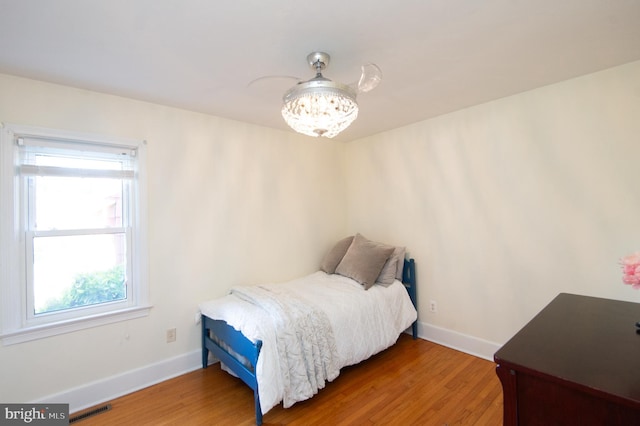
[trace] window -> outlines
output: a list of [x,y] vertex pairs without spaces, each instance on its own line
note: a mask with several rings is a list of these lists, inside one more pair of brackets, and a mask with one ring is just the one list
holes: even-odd
[[1,249],[2,335],[3,344],[10,344],[145,315],[149,311],[146,271],[146,241],[144,229],[145,199],[145,142],[113,139],[53,130],[10,125],[2,127],[0,158],[0,199],[2,203],[0,230]]

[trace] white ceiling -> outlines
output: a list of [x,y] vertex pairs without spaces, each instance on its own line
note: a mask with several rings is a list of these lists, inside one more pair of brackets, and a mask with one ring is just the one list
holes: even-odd
[[266,0],[0,0],[0,72],[153,102],[280,129],[288,129],[280,116],[281,96],[293,81],[280,79],[260,80],[248,87],[250,81],[266,75],[292,75],[307,79],[314,76],[305,61],[308,53],[318,50],[329,52],[332,60],[324,76],[347,84],[358,79],[361,63],[374,62],[383,70],[383,82],[373,91],[359,96],[360,114],[356,122],[335,139],[347,141],[398,127],[455,110],[640,59],[640,0],[326,0],[322,1]]

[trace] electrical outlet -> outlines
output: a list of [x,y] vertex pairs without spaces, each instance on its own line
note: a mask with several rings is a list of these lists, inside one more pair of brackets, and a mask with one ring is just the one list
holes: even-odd
[[176,328],[171,328],[166,331],[166,342],[168,343],[175,342],[176,340]]
[[437,302],[433,300],[432,299],[429,303],[429,308],[430,312],[435,313],[437,313]]

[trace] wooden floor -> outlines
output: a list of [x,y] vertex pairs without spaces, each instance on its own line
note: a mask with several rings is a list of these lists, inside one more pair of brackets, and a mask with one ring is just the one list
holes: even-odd
[[[421,339],[413,340],[407,335],[402,335],[396,345],[360,364],[342,369],[340,376],[308,401],[300,402],[287,409],[277,405],[264,416],[263,425],[502,425],[502,390],[492,362],[474,357]],[[110,402],[112,410],[72,423],[79,426],[100,425],[255,425],[252,391],[239,380],[224,372],[215,364],[120,398]]]

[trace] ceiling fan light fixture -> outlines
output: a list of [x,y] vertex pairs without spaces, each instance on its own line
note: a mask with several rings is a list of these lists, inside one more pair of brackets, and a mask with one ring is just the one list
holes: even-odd
[[356,94],[350,87],[328,80],[320,75],[307,82],[301,83],[289,90],[283,97],[282,115],[287,124],[295,131],[313,137],[320,137],[333,138],[348,127],[358,117],[358,106],[356,100]]
[[283,96],[282,116],[288,125],[294,130],[299,133],[314,137],[320,137],[333,138],[348,127],[358,116],[358,106],[356,100],[357,93],[355,89],[349,86],[334,82],[324,77],[321,72],[329,65],[330,55],[324,52],[313,52],[307,56],[307,63],[316,73],[315,77],[308,81],[299,83],[288,91]]

